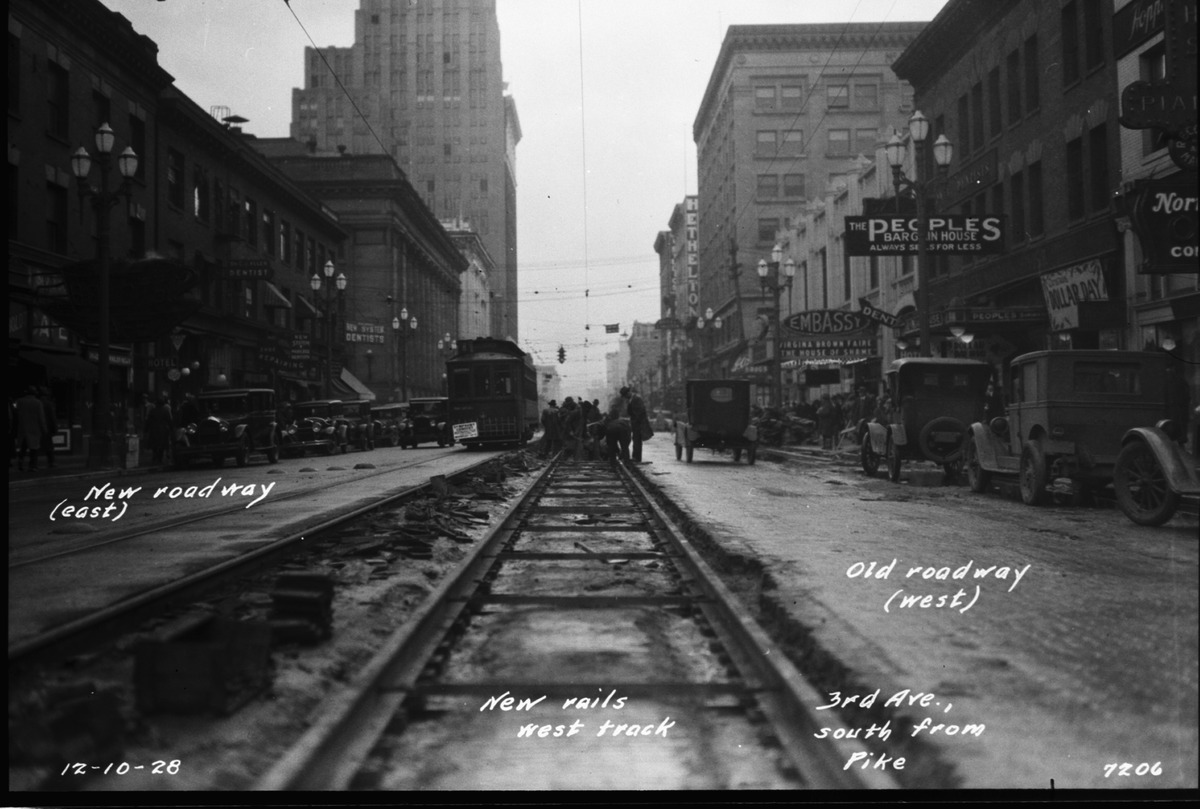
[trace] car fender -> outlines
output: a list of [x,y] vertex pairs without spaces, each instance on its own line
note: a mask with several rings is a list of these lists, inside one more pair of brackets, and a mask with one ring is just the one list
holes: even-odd
[[999,452],[997,447],[1002,448],[1001,439],[994,434],[988,426],[980,422],[975,422],[969,426],[967,433],[966,440],[973,442],[976,448],[978,461],[981,467],[988,471],[1000,471],[998,459]]
[[866,424],[866,431],[872,447],[876,454],[882,456],[886,451],[886,444],[888,429],[886,425],[875,422],[870,422]]
[[243,423],[235,425],[234,430],[234,438],[241,439],[246,432],[247,424]]
[[894,423],[889,425],[889,429],[891,434],[894,445],[899,446],[904,446],[908,444],[906,432],[903,423]]
[[1200,479],[1197,475],[1194,459],[1178,444],[1157,427],[1141,427],[1128,430],[1122,439],[1122,447],[1135,441],[1142,441],[1149,447],[1162,469],[1168,484],[1173,491],[1186,495],[1200,494]]

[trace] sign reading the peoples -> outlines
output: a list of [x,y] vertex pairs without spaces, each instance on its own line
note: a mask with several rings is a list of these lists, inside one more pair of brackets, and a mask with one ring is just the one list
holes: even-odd
[[[928,218],[926,234],[926,248],[929,252],[948,255],[994,255],[1004,252],[1005,217],[998,215],[971,216],[959,215],[943,215]],[[845,216],[845,235],[848,254],[854,256],[912,255],[919,253],[919,230],[921,221],[918,217],[898,216]]]

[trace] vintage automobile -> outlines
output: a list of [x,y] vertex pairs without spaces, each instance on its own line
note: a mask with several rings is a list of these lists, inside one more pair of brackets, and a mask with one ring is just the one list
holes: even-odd
[[269,464],[279,460],[279,447],[276,441],[276,423],[275,394],[271,389],[226,389],[202,392],[196,396],[197,422],[182,425],[176,430],[173,451],[174,464],[182,469],[193,457],[210,457],[215,466],[222,466],[227,457],[233,457],[238,466],[246,466],[252,453],[264,453]]
[[1156,526],[1168,522],[1185,500],[1194,514],[1200,504],[1200,458],[1186,451],[1180,442],[1185,436],[1186,426],[1170,420],[1162,420],[1154,427],[1137,427],[1125,433],[1114,470],[1113,483],[1118,505],[1128,518],[1139,525]]
[[1124,443],[1148,438],[1149,432],[1137,433],[1137,428],[1158,422],[1165,413],[1165,355],[1159,352],[1103,350],[1046,350],[1025,354],[1013,360],[1010,371],[1005,416],[972,424],[965,460],[969,485],[974,492],[985,492],[993,475],[1016,476],[1022,501],[1031,506],[1049,501],[1052,482],[1056,493],[1080,502],[1093,489],[1113,482],[1113,474]]
[[677,418],[674,423],[676,460],[686,457],[686,463],[693,463],[695,447],[708,448],[720,451],[731,450],[734,462],[739,462],[744,450],[748,464],[754,464],[757,456],[757,429],[752,422],[751,404],[754,398],[753,383],[747,380],[720,379],[716,380],[687,380],[686,385],[686,410],[682,418]]
[[655,409],[653,415],[652,422],[652,426],[655,431],[661,432],[665,432],[673,429],[673,424],[674,420],[672,410]]
[[894,406],[889,424],[863,420],[858,427],[860,442],[860,463],[866,475],[875,476],[882,459],[890,481],[899,482],[903,460],[929,461],[941,465],[949,478],[957,475],[962,457],[964,439],[970,424],[983,418],[986,408],[986,395],[993,371],[988,363],[967,359],[917,357],[895,360],[887,373],[887,383]]
[[434,441],[441,447],[454,445],[455,441],[451,429],[447,397],[427,397],[425,398],[414,398],[409,401],[409,422],[407,430],[401,435],[401,446],[415,447],[420,443]]
[[390,404],[375,405],[370,408],[373,421],[373,429],[376,445],[394,447],[400,446],[402,433],[407,429],[409,407],[407,403],[388,403]]
[[370,400],[343,402],[343,413],[348,425],[348,441],[350,445],[364,451],[374,449],[375,442],[374,422]]
[[282,433],[281,447],[285,454],[302,456],[310,449],[330,456],[340,449],[343,453],[349,450],[349,424],[344,415],[343,403],[339,400],[314,400],[295,404],[292,409],[294,420],[292,424],[285,427]]

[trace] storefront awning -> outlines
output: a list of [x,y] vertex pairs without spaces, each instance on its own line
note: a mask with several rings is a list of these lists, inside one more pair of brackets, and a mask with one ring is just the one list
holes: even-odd
[[302,295],[297,295],[297,299],[301,304],[300,310],[297,316],[307,318],[312,317],[316,317],[319,315],[318,311],[308,299]]
[[339,395],[352,397],[357,400],[374,401],[376,397],[372,391],[362,383],[347,369],[343,368],[339,377],[333,380],[333,386]]
[[267,295],[264,301],[263,305],[268,308],[292,308],[292,305],[285,295],[275,286],[270,281],[263,281],[264,285],[267,289]]
[[94,380],[98,378],[99,374],[97,365],[81,357],[71,354],[64,354],[27,349],[20,352],[20,359],[47,367],[50,376],[67,379],[88,380]]

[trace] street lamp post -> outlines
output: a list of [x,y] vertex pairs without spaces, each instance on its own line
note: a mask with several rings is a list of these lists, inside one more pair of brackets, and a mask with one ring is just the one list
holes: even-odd
[[406,344],[409,335],[405,330],[405,323],[411,332],[415,333],[418,327],[418,318],[414,315],[409,319],[408,309],[402,307],[399,317],[394,317],[392,323],[394,335],[398,344],[400,365],[401,395],[401,401],[407,401]]
[[[444,361],[453,355],[457,350],[457,342],[452,337],[450,332],[446,332],[443,337],[438,342],[437,346],[442,358],[444,367]],[[443,366],[443,371],[442,376],[444,384],[444,393],[448,393],[448,379]]]
[[770,380],[772,405],[782,406],[782,371],[780,353],[781,348],[780,333],[780,299],[784,288],[790,292],[793,285],[796,267],[794,260],[790,257],[782,263],[783,277],[780,276],[782,255],[783,251],[781,245],[777,244],[772,249],[770,262],[760,259],[756,267],[760,282],[761,293],[765,296],[769,292],[773,292],[773,303],[770,326],[772,343]]
[[108,123],[102,123],[95,132],[96,162],[99,169],[100,187],[92,187],[87,181],[92,166],[92,157],[82,145],[71,157],[72,172],[77,179],[80,199],[90,198],[97,216],[96,247],[98,266],[98,326],[97,330],[99,378],[95,410],[93,414],[93,451],[89,454],[103,465],[109,461],[111,446],[110,337],[110,212],[121,197],[130,200],[132,195],[131,180],[137,170],[139,156],[128,146],[117,158],[118,171],[123,179],[117,189],[110,189],[109,184],[115,135]]
[[[707,378],[713,378],[714,344],[723,325],[722,318],[718,316],[714,317],[714,310],[709,306],[703,316],[697,318],[696,327],[701,333],[710,335],[707,339],[708,369]],[[705,333],[706,323],[711,323],[711,328]]]
[[[898,199],[905,191],[915,198],[917,212],[918,232],[917,302],[919,330],[919,348],[922,356],[931,357],[929,269],[927,265],[927,236],[929,220],[926,197],[934,184],[943,180],[953,156],[953,145],[944,134],[939,135],[933,146],[934,159],[937,166],[937,176],[928,181],[919,181],[907,177],[902,168],[906,155],[906,148],[898,134],[894,134],[885,148],[887,159],[893,173],[893,182]],[[928,120],[919,110],[914,112],[909,121],[910,136],[916,147],[915,166],[919,169],[923,161],[925,142],[929,134],[930,125]]]
[[[326,365],[325,398],[332,398],[332,350],[336,320],[333,305],[333,293],[335,285],[337,289],[339,300],[347,285],[347,280],[345,275],[339,272],[334,280],[335,267],[330,259],[324,264],[323,271],[326,278],[325,284],[326,314],[327,331],[326,336]],[[319,275],[314,273],[310,280],[310,286],[314,293],[318,292],[322,286],[322,281]]]

